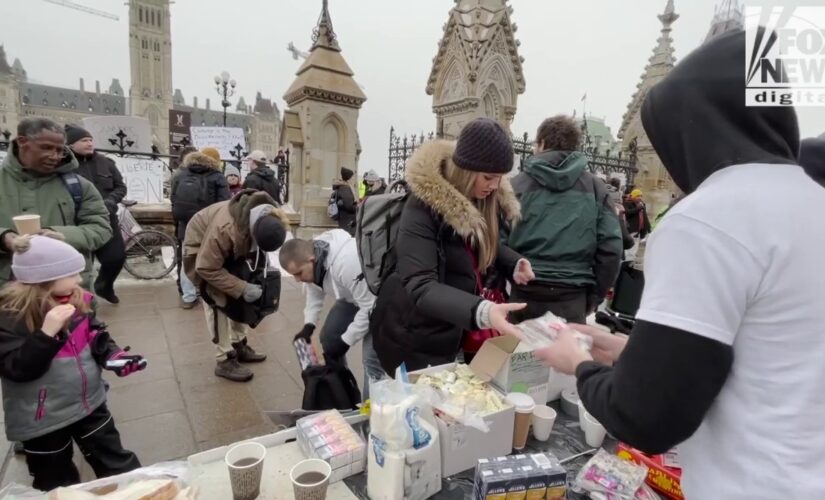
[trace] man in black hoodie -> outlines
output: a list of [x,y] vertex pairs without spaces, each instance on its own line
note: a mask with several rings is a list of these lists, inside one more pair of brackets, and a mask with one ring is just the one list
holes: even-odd
[[125,248],[117,217],[118,205],[127,194],[127,188],[114,161],[96,152],[93,137],[88,131],[76,125],[67,124],[65,128],[67,143],[78,161],[78,174],[92,182],[100,193],[109,212],[109,218],[113,236],[107,243],[94,253],[101,266],[94,284],[94,294],[114,304],[120,303],[114,291],[114,283],[123,267],[126,259]]
[[[645,289],[635,328],[627,341],[595,329],[577,326],[577,330],[594,336],[593,356],[579,349],[572,330],[563,330],[554,345],[538,353],[554,368],[578,376],[578,391],[585,408],[617,438],[649,453],[661,453],[679,443],[683,490],[687,499],[825,498],[825,484],[819,479],[825,466],[824,404],[825,303],[822,298],[825,269],[820,262],[825,236],[821,215],[825,209],[825,192],[796,164],[800,143],[796,114],[792,107],[746,107],[745,102],[745,33],[740,31],[718,37],[690,54],[658,85],[649,92],[642,108],[642,122],[650,141],[676,184],[687,196],[667,214],[649,240],[645,265]],[[783,203],[767,203],[753,193],[769,193]],[[611,368],[592,360],[616,363]]]
[[281,195],[281,185],[274,172],[266,163],[266,156],[263,151],[257,150],[249,154],[245,160],[249,162],[250,170],[243,184],[243,189],[253,189],[266,192],[280,206],[283,202]]
[[809,138],[802,141],[800,152],[800,158],[799,163],[805,169],[809,176],[821,185],[825,186],[825,135],[818,138]]
[[354,175],[354,171],[341,166],[340,173],[341,177],[333,181],[333,194],[337,208],[337,217],[338,227],[348,232],[354,236],[355,232],[355,222],[358,199],[355,188],[352,183],[352,179]]

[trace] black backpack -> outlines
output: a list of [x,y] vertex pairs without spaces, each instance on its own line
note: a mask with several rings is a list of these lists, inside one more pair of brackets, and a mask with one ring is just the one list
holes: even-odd
[[310,366],[302,372],[302,378],[305,386],[302,405],[302,410],[327,410],[331,409],[346,410],[354,410],[361,401],[361,396],[355,377],[345,365],[327,360],[327,364]]
[[172,210],[174,218],[178,221],[188,222],[195,214],[204,208],[208,207],[211,203],[207,176],[193,173],[188,171],[183,171],[180,175],[175,191],[171,196],[174,201]]

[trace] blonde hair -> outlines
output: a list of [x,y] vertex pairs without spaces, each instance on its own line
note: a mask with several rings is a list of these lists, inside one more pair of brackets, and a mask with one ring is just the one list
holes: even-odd
[[[55,281],[45,283],[31,284],[25,284],[17,282],[10,282],[0,290],[0,311],[12,313],[18,320],[22,320],[30,332],[34,332],[42,326],[47,312],[59,304],[51,295],[51,289]],[[68,303],[75,306],[78,312],[85,314],[91,311],[91,307],[84,300],[82,289],[78,288],[73,292]],[[25,235],[15,238],[12,245],[15,253],[20,254],[24,253],[30,249],[31,235]],[[63,240],[62,234],[44,230],[43,235],[56,239]]]
[[483,273],[487,268],[493,265],[496,260],[499,240],[499,215],[500,207],[495,193],[483,199],[473,199],[472,194],[476,180],[481,173],[460,168],[451,161],[446,161],[443,174],[446,180],[476,206],[481,214],[484,221],[484,226],[481,232],[473,235],[470,242],[477,251],[479,271]]

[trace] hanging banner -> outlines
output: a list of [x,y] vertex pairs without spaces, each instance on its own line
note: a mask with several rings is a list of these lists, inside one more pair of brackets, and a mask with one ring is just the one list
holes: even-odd
[[[146,153],[152,151],[152,132],[149,120],[145,118],[128,116],[96,116],[83,118],[83,126],[93,137],[96,147],[100,149],[118,149],[121,139],[117,136],[121,130],[125,135],[123,141],[126,152]],[[111,140],[115,140],[115,144],[111,144]],[[131,147],[126,141],[131,141]]]
[[165,165],[162,161],[147,158],[119,157],[109,156],[115,161],[127,187],[127,194],[126,198],[137,202],[150,204],[163,202],[163,185]]

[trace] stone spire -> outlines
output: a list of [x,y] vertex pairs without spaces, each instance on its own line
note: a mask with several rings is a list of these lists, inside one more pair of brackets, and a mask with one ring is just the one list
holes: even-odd
[[351,107],[359,108],[367,98],[353,78],[354,73],[342,56],[341,50],[332,27],[332,23],[327,0],[323,0],[322,11],[312,36],[313,44],[308,57],[296,73],[296,78],[283,97],[289,106],[306,99],[326,101]]
[[657,17],[663,23],[660,36],[639,83],[625,114],[618,133],[618,138],[624,138],[630,124],[639,113],[643,102],[649,90],[666,76],[673,68],[675,64],[673,41],[671,37],[672,25],[680,16],[675,11],[673,0],[668,0],[665,12]]
[[13,75],[12,69],[9,65],[7,59],[5,50],[4,45],[0,45],[0,75]]
[[334,31],[331,18],[328,7],[328,0],[323,0],[322,11],[320,15],[315,30],[314,28],[312,38],[313,44],[312,48],[323,46],[331,49],[340,51],[340,48],[337,42],[337,37]]
[[12,65],[12,72],[20,79],[24,81],[27,79],[27,73],[22,64],[19,58],[15,58],[15,59]]
[[713,19],[708,33],[706,37],[705,42],[726,32],[744,29],[744,14],[741,6],[738,0],[724,0],[721,4],[716,6]]

